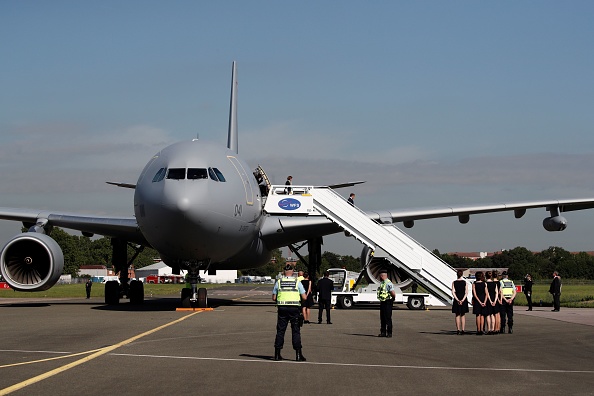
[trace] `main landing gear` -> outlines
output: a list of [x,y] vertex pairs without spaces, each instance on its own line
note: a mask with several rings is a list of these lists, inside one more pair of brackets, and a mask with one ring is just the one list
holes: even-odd
[[[105,304],[110,305],[114,305],[119,304],[120,299],[125,297],[129,298],[131,303],[136,305],[140,305],[144,303],[144,286],[142,282],[138,280],[133,280],[128,283],[128,269],[132,263],[144,248],[143,246],[129,245],[127,241],[115,238],[112,238],[111,242],[112,246],[112,259],[116,272],[120,274],[119,282],[115,280],[106,282],[105,287]],[[128,246],[134,249],[135,253],[129,261],[127,259],[127,250]]]

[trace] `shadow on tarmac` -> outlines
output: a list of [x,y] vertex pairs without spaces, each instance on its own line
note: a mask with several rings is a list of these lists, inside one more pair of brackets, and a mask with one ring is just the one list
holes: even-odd
[[[272,356],[257,355],[247,354],[241,354],[238,356],[245,357],[253,358],[257,359],[266,360],[271,361],[269,360],[274,360],[274,357]],[[282,359],[285,360],[287,359]]]

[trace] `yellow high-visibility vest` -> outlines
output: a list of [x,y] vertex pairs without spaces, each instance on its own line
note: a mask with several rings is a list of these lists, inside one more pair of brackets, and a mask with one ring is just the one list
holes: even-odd
[[298,282],[297,278],[290,278],[284,277],[279,280],[276,302],[278,306],[300,306],[300,295],[298,287]]

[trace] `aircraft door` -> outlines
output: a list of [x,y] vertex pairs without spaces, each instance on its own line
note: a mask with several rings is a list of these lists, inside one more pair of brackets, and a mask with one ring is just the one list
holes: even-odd
[[254,201],[254,195],[252,185],[249,181],[249,176],[245,169],[237,158],[233,156],[227,156],[227,157],[233,165],[237,171],[241,178],[243,183],[246,197],[246,204],[252,206]]

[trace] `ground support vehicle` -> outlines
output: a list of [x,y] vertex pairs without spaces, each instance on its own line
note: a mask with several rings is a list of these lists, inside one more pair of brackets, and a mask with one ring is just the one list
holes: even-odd
[[[334,283],[334,289],[331,302],[333,306],[337,306],[344,309],[352,308],[355,304],[372,303],[379,303],[377,296],[377,291],[380,285],[379,283],[370,282],[366,284],[365,283],[357,282],[361,277],[359,273],[348,271],[344,269],[335,268],[329,269],[330,277]],[[395,304],[406,304],[409,309],[416,310],[424,309],[428,306],[446,306],[442,301],[430,294],[426,293],[414,293],[404,292],[396,283],[394,286],[396,291]]]

